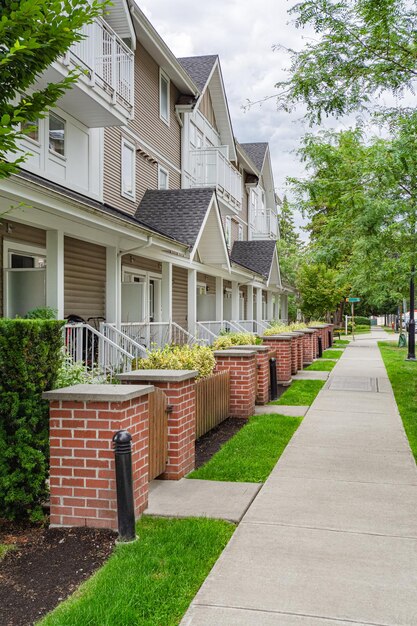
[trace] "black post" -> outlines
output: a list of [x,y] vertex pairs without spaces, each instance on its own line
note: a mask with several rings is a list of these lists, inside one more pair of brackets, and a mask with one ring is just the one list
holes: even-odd
[[416,360],[415,349],[415,319],[414,314],[415,304],[414,281],[415,266],[413,265],[411,269],[410,288],[410,311],[409,328],[408,353],[407,360]]
[[332,331],[329,330],[328,333],[329,347],[331,348],[333,344],[333,338]]
[[131,443],[132,437],[128,431],[124,430],[120,430],[114,434],[113,439],[115,458],[117,502],[119,540],[126,542],[136,540],[132,473]]
[[277,378],[276,363],[276,359],[272,357],[269,361],[270,371],[270,397],[271,401],[276,399],[278,395],[277,388]]
[[322,339],[323,338],[319,336],[318,339],[318,356],[320,359],[323,355]]

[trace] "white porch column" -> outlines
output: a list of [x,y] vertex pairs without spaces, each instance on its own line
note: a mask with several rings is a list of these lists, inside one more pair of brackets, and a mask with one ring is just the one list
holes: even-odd
[[188,332],[194,335],[196,331],[197,311],[197,270],[193,269],[188,269],[188,305],[187,312],[188,328]]
[[223,277],[216,277],[216,321],[223,321],[223,306],[224,302],[223,285]]
[[161,285],[162,292],[161,296],[162,314],[162,322],[172,322],[172,296],[173,290],[172,267],[172,263],[168,262],[162,262],[162,287]]
[[268,321],[272,321],[274,318],[274,296],[273,292],[269,291],[267,291],[267,317]]
[[106,321],[110,323],[115,323],[119,329],[121,322],[121,258],[116,247],[107,246],[106,249]]
[[57,310],[57,319],[64,319],[64,236],[62,231],[51,231],[46,232],[46,246],[47,256],[46,279],[46,305]]
[[288,296],[283,294],[281,296],[281,306],[280,317],[281,321],[288,322]]
[[256,288],[256,303],[255,320],[258,321],[262,321],[262,288]]
[[247,293],[246,314],[246,319],[248,320],[252,320],[254,319],[254,315],[253,296],[254,290],[253,285],[248,285],[247,288]]
[[239,285],[237,281],[232,281],[231,286],[232,284],[232,293],[231,312],[231,316],[232,320],[238,321],[239,319],[240,312],[239,311]]

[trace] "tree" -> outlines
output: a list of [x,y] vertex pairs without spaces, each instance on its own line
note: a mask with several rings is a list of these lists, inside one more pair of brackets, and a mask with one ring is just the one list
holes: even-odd
[[284,281],[291,285],[295,285],[296,277],[299,265],[303,252],[303,245],[294,223],[293,209],[285,195],[283,201],[278,211],[278,220],[280,236],[277,246],[280,263],[281,276]]
[[305,0],[296,4],[289,12],[295,16],[296,27],[312,27],[317,34],[317,40],[307,42],[301,51],[289,50],[291,61],[288,79],[277,83],[279,103],[288,110],[300,103],[307,105],[307,115],[312,122],[320,122],[323,116],[334,114],[340,116],[368,107],[372,99],[385,91],[400,97],[405,91],[413,92],[413,84],[417,77],[417,31],[415,27],[417,11],[414,1],[402,0]]
[[337,271],[326,267],[324,264],[305,263],[300,269],[298,277],[298,287],[301,297],[301,305],[303,314],[312,319],[316,318],[323,319],[332,311],[336,308],[345,294],[344,287],[339,286]]
[[15,173],[26,156],[19,147],[19,142],[32,128],[30,123],[45,115],[46,111],[56,103],[65,90],[70,89],[79,75],[79,71],[72,71],[59,83],[49,84],[45,87],[37,90],[37,80],[47,67],[66,52],[74,42],[80,41],[83,37],[81,30],[84,25],[92,22],[94,18],[101,14],[106,5],[99,0],[13,0],[4,0],[0,5],[0,179]]

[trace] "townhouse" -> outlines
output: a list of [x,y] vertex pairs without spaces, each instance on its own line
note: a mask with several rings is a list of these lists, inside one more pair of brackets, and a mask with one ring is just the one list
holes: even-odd
[[85,28],[86,38],[48,69],[38,83],[60,79],[71,67],[81,66],[84,71],[77,83],[21,144],[30,155],[18,174],[0,182],[0,240],[2,248],[0,282],[0,314],[6,317],[21,315],[38,306],[50,306],[58,311],[58,316],[87,321],[115,343],[131,351],[132,342],[149,347],[153,342],[184,341],[196,337],[209,342],[222,328],[261,330],[269,319],[286,318],[286,292],[281,283],[275,240],[279,236],[271,162],[268,144],[239,144],[234,137],[218,56],[177,59],[136,4],[115,0],[108,13]]

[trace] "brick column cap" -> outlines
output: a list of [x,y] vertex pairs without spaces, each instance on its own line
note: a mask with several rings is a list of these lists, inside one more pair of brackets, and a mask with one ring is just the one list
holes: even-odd
[[251,356],[256,355],[256,350],[252,348],[248,350],[246,346],[245,349],[238,349],[237,347],[233,349],[221,350],[214,350],[214,357],[240,357]]
[[322,324],[324,325],[317,325],[311,326],[309,327],[315,330],[318,329],[318,330],[326,328],[326,325]]
[[142,369],[124,373],[117,376],[118,379],[124,382],[140,381],[159,382],[183,382],[197,377],[199,372],[196,370],[186,370]]
[[294,334],[298,336],[303,336],[304,334],[304,330],[295,330],[297,331],[292,331],[293,333]]
[[304,328],[302,332],[308,334],[313,334],[315,333],[315,329],[313,328],[306,328],[305,330]]
[[266,339],[266,341],[270,339],[277,340],[288,341],[292,339],[295,335],[288,333],[279,333],[281,334],[271,335],[265,335],[261,338],[265,341]]
[[258,345],[242,345],[240,346],[236,346],[233,348],[241,351],[242,350],[249,350],[259,352],[263,352],[270,351],[270,346]]
[[151,385],[131,385],[131,386],[108,384],[80,384],[49,391],[42,393],[42,398],[51,401],[68,401],[91,402],[103,401],[106,402],[122,402],[134,399],[152,393],[155,388]]

